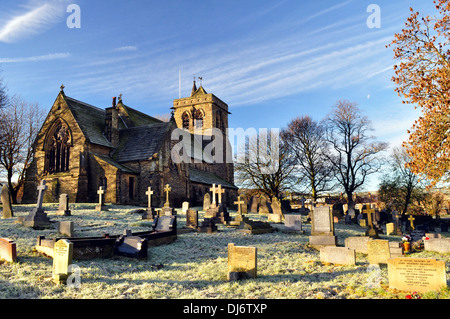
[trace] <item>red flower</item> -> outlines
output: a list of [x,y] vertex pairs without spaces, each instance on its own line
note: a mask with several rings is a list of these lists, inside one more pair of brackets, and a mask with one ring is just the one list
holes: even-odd
[[412,296],[411,295],[407,295],[406,298],[407,299],[412,299]]

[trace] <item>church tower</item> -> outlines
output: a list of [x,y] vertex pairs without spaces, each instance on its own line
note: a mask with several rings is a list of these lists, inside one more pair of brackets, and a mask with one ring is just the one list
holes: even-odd
[[188,130],[190,133],[202,135],[211,135],[211,133],[208,129],[216,128],[221,130],[226,137],[226,130],[228,127],[228,115],[232,113],[228,113],[228,105],[213,94],[206,92],[202,85],[197,89],[196,81],[194,80],[193,86],[190,97],[183,98],[174,100],[173,104],[174,116],[178,128],[182,128]]

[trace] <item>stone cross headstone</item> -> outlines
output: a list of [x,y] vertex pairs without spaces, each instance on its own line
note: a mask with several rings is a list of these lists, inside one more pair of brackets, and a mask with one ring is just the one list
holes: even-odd
[[13,212],[11,199],[11,195],[8,187],[5,183],[2,188],[1,193],[1,200],[3,208],[2,217],[2,219],[8,219],[14,217]]
[[212,201],[210,205],[210,206],[215,207],[216,205],[216,184],[213,184],[212,187],[213,188],[210,188],[211,193],[212,191]]
[[415,219],[411,214],[408,219],[409,222],[410,220],[410,227],[413,231],[415,229],[414,225],[414,221]]
[[217,191],[218,199],[218,205],[220,206],[222,203],[222,195],[226,192],[224,191],[226,190],[222,189],[222,185],[219,184],[216,193]]
[[169,198],[169,192],[173,191],[172,190],[169,184],[167,184],[164,189],[164,191],[166,194],[166,201],[164,205],[164,207],[170,207]]
[[209,193],[205,193],[203,201],[203,211],[205,211],[209,209],[211,204],[211,197]]
[[388,272],[389,288],[408,292],[415,291],[423,293],[433,291],[439,291],[443,288],[447,288],[446,268],[445,261],[439,261],[435,259],[417,258],[393,258],[388,261]]
[[66,284],[68,278],[70,274],[69,271],[69,267],[72,263],[73,253],[73,243],[65,239],[61,239],[54,244],[53,265],[53,272],[52,276],[53,280],[56,284]]
[[67,194],[61,194],[59,200],[59,206],[58,210],[56,214],[62,216],[69,216],[71,215],[71,211],[69,208],[69,195]]
[[43,203],[44,191],[48,188],[46,185],[46,181],[42,180],[40,185],[37,188],[38,192],[37,207],[32,210],[29,215],[24,218],[22,224],[26,227],[31,227],[37,229],[44,228],[50,226],[51,222],[47,215],[43,209],[42,204]]
[[151,197],[154,193],[151,187],[148,187],[148,189],[145,194],[148,196],[148,208],[152,208],[151,199]]
[[253,278],[257,278],[257,247],[248,247],[236,246],[231,243],[228,246],[228,280],[232,281]]
[[142,217],[142,219],[147,220],[153,220],[157,213],[153,207],[152,206],[151,198],[154,193],[151,187],[148,187],[148,188],[145,194],[147,195],[148,199],[148,204],[147,208],[143,214]]
[[99,202],[97,206],[96,205],[96,210],[97,212],[106,211],[108,210],[105,205],[104,202],[104,198],[103,196],[105,192],[102,186],[100,186],[98,191],[97,192],[98,196],[99,194]]

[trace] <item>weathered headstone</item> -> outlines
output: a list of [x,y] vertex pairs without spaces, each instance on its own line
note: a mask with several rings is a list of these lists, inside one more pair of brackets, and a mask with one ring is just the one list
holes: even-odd
[[203,211],[205,211],[209,209],[211,204],[211,197],[209,193],[207,193],[204,195],[203,204]]
[[13,211],[12,207],[11,196],[8,186],[6,184],[2,186],[1,195],[1,199],[3,210],[2,215],[2,219],[8,219],[13,217]]
[[52,276],[53,280],[56,284],[66,284],[68,276],[70,275],[69,271],[69,267],[72,263],[73,253],[73,243],[65,239],[61,239],[54,244],[53,263],[53,272]]
[[249,206],[250,213],[258,213],[259,205],[259,197],[255,196],[252,196],[250,200],[250,208]]
[[42,206],[43,202],[44,192],[48,187],[45,180],[42,180],[40,185],[37,188],[38,192],[37,207],[32,210],[29,215],[25,217],[22,223],[24,227],[31,227],[37,229],[45,228],[50,226],[51,222],[44,210]]
[[367,247],[368,252],[368,256],[369,264],[387,264],[387,261],[391,258],[390,251],[389,241],[387,240],[382,240],[376,239],[378,240],[372,240],[367,242],[368,248]]
[[257,278],[257,247],[248,247],[236,246],[230,243],[228,246],[228,281],[240,280],[244,279]]
[[328,263],[343,265],[356,265],[356,254],[355,250],[345,247],[334,247],[329,246],[320,248],[320,258],[321,262]]
[[161,216],[156,218],[155,219],[153,224],[156,226],[154,227],[155,231],[162,232],[171,231],[173,228],[176,217],[174,216]]
[[379,238],[378,231],[375,226],[374,223],[374,219],[373,221],[375,211],[372,209],[366,209],[365,212],[367,214],[368,224],[368,228],[366,231],[366,236],[368,236],[374,239],[378,239]]
[[132,258],[143,259],[147,258],[148,252],[148,241],[147,239],[132,235],[131,231],[125,231],[123,235],[118,238],[115,247],[114,254],[118,256],[122,256]]
[[71,211],[69,208],[69,195],[67,194],[61,194],[59,200],[59,206],[58,210],[56,214],[62,216],[69,216],[71,215]]
[[73,221],[60,221],[58,224],[58,232],[62,235],[68,237],[74,237],[74,225]]
[[311,235],[309,238],[310,245],[314,248],[319,249],[324,246],[336,246],[337,242],[337,238],[334,234],[334,224],[333,219],[332,212],[329,206],[324,206],[320,207],[314,207],[312,214],[311,225]]
[[374,240],[373,239],[367,236],[356,236],[354,237],[349,237],[345,238],[345,247],[352,249],[353,249],[358,253],[362,253],[367,254],[368,252],[368,241]]
[[394,234],[395,230],[395,224],[393,223],[387,223],[386,226],[386,235],[389,235],[387,236]]
[[284,214],[282,210],[281,203],[276,197],[274,197],[272,198],[271,207],[272,211],[268,216],[268,220],[277,223],[281,223],[284,219]]
[[445,261],[437,261],[436,259],[414,258],[393,258],[388,261],[388,272],[389,288],[404,291],[414,291],[421,292],[438,291],[447,286],[446,271]]
[[264,195],[260,197],[259,208],[258,213],[260,214],[264,214],[264,215],[272,213],[267,199]]
[[186,213],[189,208],[189,202],[183,202],[182,205],[182,212],[185,213]]
[[9,262],[16,262],[17,260],[17,251],[16,244],[13,240],[6,238],[0,238],[0,259]]
[[424,241],[424,250],[429,251],[431,251],[441,253],[450,253],[450,238],[430,238]]
[[403,257],[403,248],[401,243],[399,242],[389,242],[390,250],[390,254],[391,258]]
[[303,234],[304,232],[302,229],[302,215],[300,214],[288,214],[290,215],[285,215],[285,221],[284,228],[281,230],[284,231],[282,232]]
[[104,196],[105,191],[104,191],[102,186],[100,186],[98,191],[97,192],[98,196],[99,194],[99,200],[98,204],[95,208],[96,211],[99,212],[104,211],[108,211],[108,210],[105,205],[104,200]]
[[188,228],[192,228],[196,229],[198,226],[198,210],[190,209],[188,209],[186,213],[186,227]]
[[212,233],[217,231],[218,229],[213,219],[211,218],[204,218],[204,219],[201,224],[197,229],[199,233]]

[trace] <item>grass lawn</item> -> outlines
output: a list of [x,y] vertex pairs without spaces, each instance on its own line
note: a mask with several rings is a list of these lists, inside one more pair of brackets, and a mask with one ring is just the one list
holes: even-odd
[[[192,232],[178,235],[178,239],[172,244],[149,248],[148,260],[138,260],[121,257],[72,262],[81,268],[81,287],[77,289],[52,284],[52,260],[36,252],[34,248],[37,236],[58,237],[57,229],[35,230],[14,223],[17,216],[26,216],[33,206],[17,205],[14,209],[15,218],[0,220],[0,236],[12,239],[17,243],[18,262],[11,264],[6,262],[0,265],[0,298],[53,299],[280,299],[405,299],[411,292],[394,291],[388,288],[387,265],[381,265],[381,272],[378,276],[379,284],[374,284],[374,273],[368,270],[369,263],[366,254],[357,254],[357,266],[342,266],[320,263],[319,251],[308,247],[310,224],[303,223],[304,235],[282,233],[278,231],[268,234],[252,235],[236,232],[234,228],[219,225],[219,232],[210,234]],[[56,216],[57,204],[44,204],[44,208],[53,222],[68,220],[75,222],[75,234],[80,237],[100,236],[105,233],[120,234],[126,229],[137,231],[149,230],[150,222],[142,220],[140,214],[130,213],[136,206],[109,206],[109,211],[100,213],[94,211],[95,204],[71,204],[72,217]],[[227,282],[227,252],[228,242],[241,246],[255,246],[258,250],[258,278],[239,282]],[[344,246],[345,237],[364,235],[365,229],[356,225],[345,225],[340,222],[334,226],[339,246]],[[450,254],[444,254],[422,251],[410,255],[415,258],[433,258],[446,261],[447,276],[450,280],[449,270]],[[441,291],[421,294],[423,299],[450,299],[450,292],[448,288]],[[185,225],[185,215],[178,209],[178,228]],[[383,240],[400,241],[402,237],[380,235]],[[247,214],[253,220],[267,220],[266,216]],[[450,237],[450,233],[444,233],[443,237]],[[199,219],[204,219],[200,210]],[[273,224],[276,229],[282,224]]]

